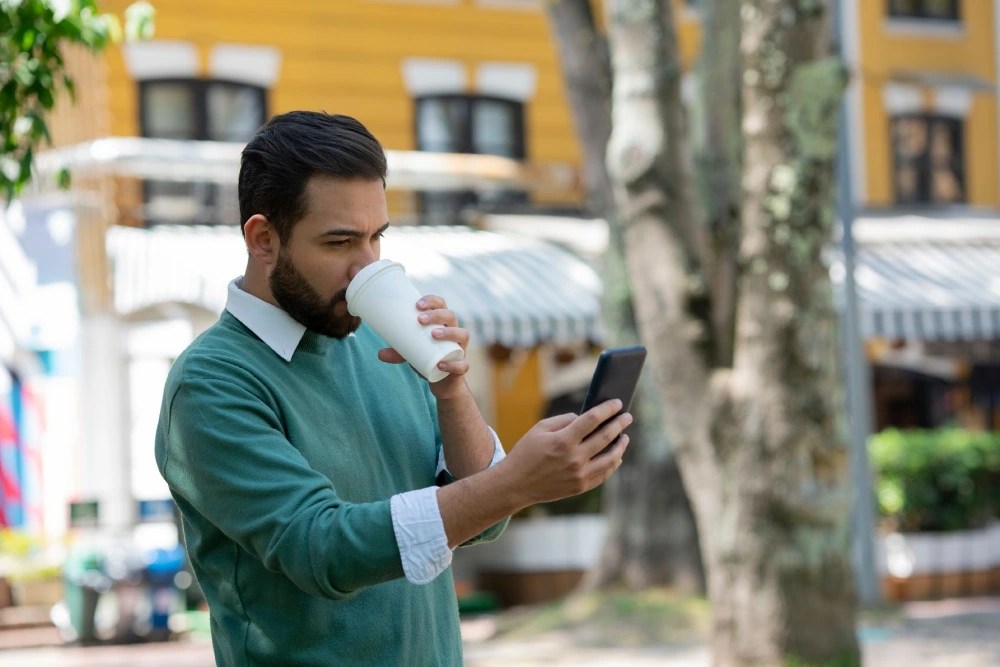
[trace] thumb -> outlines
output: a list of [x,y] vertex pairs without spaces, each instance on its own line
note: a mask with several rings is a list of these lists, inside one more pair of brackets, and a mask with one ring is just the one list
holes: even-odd
[[405,360],[394,348],[384,348],[379,350],[378,354],[378,358],[385,363],[399,364],[405,362]]

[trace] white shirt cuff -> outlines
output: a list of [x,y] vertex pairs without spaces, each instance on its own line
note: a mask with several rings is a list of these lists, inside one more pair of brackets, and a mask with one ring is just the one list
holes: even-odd
[[437,499],[437,485],[391,496],[390,504],[393,527],[400,553],[403,570],[407,580],[414,584],[426,584],[433,580],[451,564],[453,552],[449,549]]
[[[506,454],[501,442],[493,429],[488,427],[490,433],[493,438],[495,447],[493,457],[488,467],[492,467],[504,459]],[[435,479],[443,471],[447,471],[447,467],[444,456],[444,448],[439,448],[437,465],[435,473]]]
[[[449,549],[437,499],[437,485],[395,495],[390,500],[391,516],[404,573],[408,581],[417,585],[429,583],[445,570],[451,564],[453,552]],[[489,429],[496,447],[489,468],[505,459],[505,452],[495,431]],[[436,476],[446,469],[442,447],[439,451]]]

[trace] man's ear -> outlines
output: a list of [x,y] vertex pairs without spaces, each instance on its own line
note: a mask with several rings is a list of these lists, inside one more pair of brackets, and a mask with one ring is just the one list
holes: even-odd
[[262,264],[269,265],[276,263],[280,249],[280,241],[276,231],[267,218],[261,214],[255,214],[248,219],[244,226],[245,241],[248,252]]

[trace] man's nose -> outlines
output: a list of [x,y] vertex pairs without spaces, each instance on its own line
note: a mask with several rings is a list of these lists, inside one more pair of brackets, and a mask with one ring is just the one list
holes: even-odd
[[364,268],[378,260],[378,257],[373,253],[367,252],[354,263],[352,265],[349,269],[348,275],[351,280]]

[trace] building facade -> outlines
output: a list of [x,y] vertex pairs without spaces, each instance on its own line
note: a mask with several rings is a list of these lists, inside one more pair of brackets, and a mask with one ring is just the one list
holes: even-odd
[[[63,147],[110,137],[240,144],[269,116],[295,109],[317,109],[352,115],[363,121],[389,150],[497,156],[548,174],[570,174],[558,187],[510,188],[392,188],[388,193],[394,223],[456,224],[482,212],[574,212],[581,208],[579,149],[542,0],[301,0],[284,5],[251,0],[158,0],[155,39],[111,49],[98,58],[74,49],[66,55],[77,81],[77,104],[61,104],[51,121],[56,144]],[[848,0],[839,4],[843,53],[852,74],[847,96],[851,189],[855,209],[876,227],[906,225],[901,216],[916,214],[943,226],[963,215],[989,219],[1000,206],[1000,108],[997,104],[1000,0]],[[97,171],[75,175],[72,208],[80,321],[80,395],[91,401],[81,412],[80,451],[97,446],[100,455],[79,455],[67,486],[82,500],[99,495],[103,518],[118,526],[135,521],[134,508],[119,499],[162,494],[149,450],[158,399],[154,389],[181,346],[218,315],[202,303],[173,299],[124,313],[116,306],[110,240],[114,228],[233,227],[239,223],[233,181]],[[951,386],[959,386],[975,367],[991,368],[1000,319],[992,325],[1000,286],[957,303],[949,285],[936,301],[878,301],[898,275],[876,271],[871,263],[858,279],[868,304],[863,329],[875,367],[877,427],[896,424],[900,392],[913,390],[911,375],[901,390],[897,372],[925,375],[948,359]],[[505,346],[491,343],[479,351],[489,371],[476,381],[486,408],[508,446],[547,410],[553,396],[587,383],[593,340],[582,336],[576,345]],[[690,71],[702,40],[697,0],[674,0],[682,61]],[[130,472],[100,483],[103,461],[117,461]],[[990,398],[982,420],[970,423],[1000,424],[995,398]],[[109,0],[102,8],[121,14],[128,0]],[[886,321],[924,322],[929,324],[889,328]],[[964,327],[966,313],[981,325]]]
[[[137,521],[135,501],[153,501],[167,493],[152,461],[152,441],[163,378],[181,348],[218,316],[217,293],[195,286],[181,295],[179,286],[192,284],[169,275],[170,266],[150,277],[154,265],[135,249],[168,246],[167,236],[188,228],[191,252],[172,266],[220,282],[206,273],[209,226],[225,235],[240,223],[235,186],[236,162],[227,180],[191,176],[205,165],[188,155],[171,169],[159,155],[156,168],[139,174],[118,169],[130,138],[157,140],[173,149],[192,141],[239,146],[270,116],[299,108],[354,115],[367,125],[394,157],[429,152],[494,157],[544,173],[570,175],[557,187],[478,187],[463,180],[452,187],[389,187],[390,213],[395,224],[454,225],[468,221],[470,212],[578,211],[582,195],[574,174],[580,159],[542,4],[512,0],[296,2],[293,8],[262,2],[197,4],[180,0],[157,2],[156,38],[111,49],[98,58],[75,50],[69,56],[80,93],[75,104],[63,104],[51,118],[56,147],[87,146],[88,168],[74,170],[74,187],[68,196],[74,217],[80,308],[81,457],[69,483],[71,501],[100,508],[100,524],[122,529]],[[597,336],[588,326],[573,328],[573,307],[536,316],[537,335],[503,337],[505,313],[497,311],[482,318],[473,388],[503,441],[510,447],[545,412],[551,393],[574,383],[585,385]],[[141,287],[160,297],[134,308],[124,296]],[[134,241],[123,229],[159,233],[153,241]],[[129,3],[117,0],[101,4],[104,10],[120,14]],[[595,310],[599,282],[582,288]],[[149,162],[153,157],[144,143],[132,157]],[[215,265],[230,267],[232,257],[215,255]],[[529,248],[510,250],[528,257]],[[571,337],[553,331],[576,330]]]
[[1000,335],[1000,277],[997,272],[1000,195],[1000,64],[1000,2],[985,0],[853,0],[842,4],[841,29],[843,52],[853,76],[847,92],[851,188],[855,209],[862,218],[857,279],[862,298],[862,325],[874,374],[873,427],[933,427],[950,423],[975,428],[1000,428],[997,339]]

